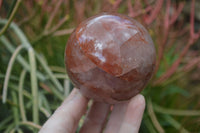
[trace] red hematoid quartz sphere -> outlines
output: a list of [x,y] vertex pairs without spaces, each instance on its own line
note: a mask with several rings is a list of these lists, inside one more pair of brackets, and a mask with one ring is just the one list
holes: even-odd
[[156,58],[156,54],[154,45],[152,40],[146,29],[139,23],[131,18],[124,15],[118,14],[113,14],[105,13],[90,18],[84,21],[74,30],[69,39],[66,47],[65,54],[65,63],[68,75],[75,86],[80,89],[81,93],[87,97],[95,100],[104,102],[112,104],[127,100],[141,92],[151,77],[154,69]]

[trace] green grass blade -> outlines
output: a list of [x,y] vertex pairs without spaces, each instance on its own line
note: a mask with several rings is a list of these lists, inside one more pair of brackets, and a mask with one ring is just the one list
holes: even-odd
[[152,99],[148,98],[147,103],[147,110],[150,117],[154,126],[159,133],[165,133],[165,131],[160,124],[154,112],[151,100]]
[[0,130],[5,129],[3,128],[7,128],[4,126],[9,124],[7,123],[10,122],[13,118],[13,116],[9,116],[3,120],[1,120],[0,125]]
[[[15,49],[5,36],[0,36],[0,40],[11,53],[12,53],[16,50]],[[17,58],[17,60],[24,68],[25,69],[30,72],[30,66],[29,65],[24,58],[20,55],[18,55]],[[37,75],[40,80],[43,81],[46,79],[45,76],[41,75],[43,74],[39,72],[37,72]]]
[[3,94],[3,103],[5,103],[7,98],[7,93],[8,85],[10,77],[10,76],[12,69],[14,63],[17,56],[22,49],[24,47],[21,45],[19,45],[13,54],[9,62],[8,67],[6,73],[5,80],[4,81],[3,92],[2,96]]
[[196,110],[185,110],[171,109],[164,108],[160,106],[154,104],[154,106],[153,106],[155,111],[159,113],[168,114],[169,115],[184,116],[200,116],[200,111]]
[[7,22],[4,26],[0,32],[0,36],[3,35],[3,34],[7,29],[11,23],[13,18],[14,18],[15,14],[16,14],[17,10],[18,9],[21,2],[21,0],[17,0],[17,3],[16,3],[14,8]]
[[[53,74],[53,72],[51,70],[42,58],[35,52],[36,53],[36,57],[41,64],[44,69],[47,73],[52,81],[55,85],[60,91],[64,91],[64,89],[57,79],[55,77]],[[23,45],[27,48],[32,48],[25,35],[24,34],[15,23],[11,23],[10,28],[13,29],[16,34],[19,38],[22,44]],[[1,19],[0,24],[4,24],[8,21],[6,20],[2,20]]]
[[184,127],[180,126],[182,125],[170,116],[165,115],[165,117],[166,121],[167,121],[175,128],[182,133],[189,133],[189,131],[187,131]]
[[19,125],[23,125],[35,128],[36,129],[41,129],[41,126],[32,122],[28,121],[24,122],[20,122]]
[[32,93],[33,109],[33,122],[37,124],[39,123],[39,113],[38,98],[38,84],[36,74],[36,63],[34,51],[32,48],[29,48],[28,51],[29,58],[31,70],[31,89]]
[[[19,117],[18,106],[12,106],[14,119],[15,126],[17,126],[19,122]],[[12,98],[12,100],[14,104],[18,105],[17,96],[15,92],[13,91],[11,92]]]
[[23,92],[23,87],[25,78],[26,72],[27,71],[23,70],[20,76],[19,87],[18,95],[19,101],[20,111],[22,119],[22,121],[26,121],[27,120],[26,115],[26,111],[24,107]]
[[36,57],[38,61],[39,61],[43,68],[49,76],[49,77],[51,80],[55,85],[58,89],[58,90],[63,91],[64,91],[64,88],[63,87],[56,78],[53,73],[44,60],[44,59],[37,54],[36,53]]

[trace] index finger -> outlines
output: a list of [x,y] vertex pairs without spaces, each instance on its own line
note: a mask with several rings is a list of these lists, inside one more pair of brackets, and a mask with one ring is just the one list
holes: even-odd
[[77,130],[78,123],[82,115],[86,112],[87,108],[88,99],[81,95],[78,89],[74,89],[70,95],[54,113],[43,126],[39,133],[53,133],[57,132],[62,133],[70,133],[75,132],[76,128]]
[[121,127],[119,131],[119,133],[138,133],[139,131],[140,125],[142,120],[143,114],[145,107],[145,100],[143,95],[139,94],[137,95],[136,96],[132,98],[128,104],[128,106],[125,114],[124,119],[122,123]]

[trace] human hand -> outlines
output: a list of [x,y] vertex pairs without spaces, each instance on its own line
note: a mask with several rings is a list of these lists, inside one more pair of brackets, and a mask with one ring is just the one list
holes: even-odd
[[[111,105],[103,103],[97,102],[93,102],[93,103],[91,107],[88,111],[84,121],[84,123],[79,132],[80,133],[100,133],[104,130],[104,133],[138,133],[140,126],[143,114],[145,107],[145,100],[143,96],[139,94],[138,95],[134,97],[129,101],[114,105],[111,113],[108,120],[107,121],[108,113],[109,115],[111,109]],[[83,96],[81,94],[78,89],[74,89],[69,96],[62,104],[47,121],[43,126],[39,133],[74,133],[77,129],[79,121],[81,118],[85,113],[87,109],[87,105],[89,100]]]

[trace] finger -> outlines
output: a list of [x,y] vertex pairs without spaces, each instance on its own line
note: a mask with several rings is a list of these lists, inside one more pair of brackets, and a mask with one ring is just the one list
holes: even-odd
[[139,94],[138,95],[131,99],[128,105],[123,122],[119,131],[119,133],[138,133],[140,126],[143,114],[145,107],[145,100],[143,96]]
[[55,132],[62,133],[71,133],[75,132],[76,129],[80,118],[86,112],[88,100],[83,96],[80,93],[77,89],[74,89],[70,95],[62,104],[54,113],[50,118],[44,125],[40,131],[39,133],[57,133]]
[[110,110],[110,105],[103,103],[98,102],[94,102],[88,113],[86,117],[83,125],[81,129],[80,128],[80,133],[101,133],[103,128],[104,128],[104,125],[108,114]]
[[127,108],[128,102],[124,102],[119,104],[114,105],[114,108],[109,118],[109,120],[107,124],[105,129],[105,133],[117,133],[119,130],[121,126],[125,113]]

